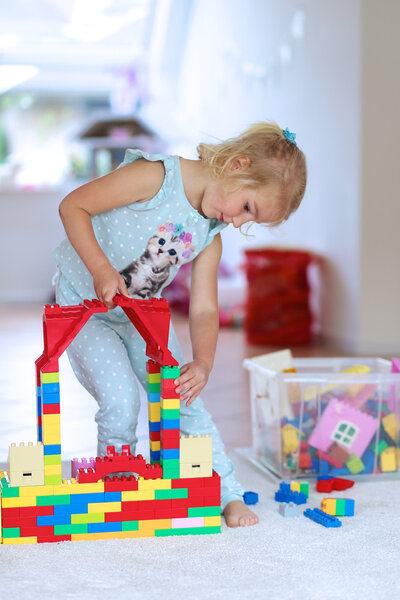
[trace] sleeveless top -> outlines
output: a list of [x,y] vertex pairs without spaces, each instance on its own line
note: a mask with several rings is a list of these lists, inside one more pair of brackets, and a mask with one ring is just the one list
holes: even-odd
[[[134,260],[142,256],[150,239],[154,236],[178,239],[178,249],[177,264],[170,267],[169,277],[153,297],[160,297],[163,289],[174,279],[181,264],[192,261],[213,239],[227,224],[215,219],[208,219],[202,216],[189,202],[184,192],[179,157],[160,154],[151,154],[135,149],[128,149],[120,167],[142,158],[151,161],[163,161],[165,174],[162,186],[153,198],[145,202],[137,202],[95,215],[91,219],[96,239],[112,265],[120,272]],[[62,287],[64,297],[91,299],[96,297],[92,277],[67,238],[52,252],[58,266],[59,283]],[[123,310],[118,308],[111,312],[119,311]]]

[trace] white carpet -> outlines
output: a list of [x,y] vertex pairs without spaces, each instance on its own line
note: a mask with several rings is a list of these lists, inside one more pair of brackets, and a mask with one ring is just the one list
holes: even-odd
[[[400,481],[383,481],[356,483],[353,489],[334,495],[356,499],[356,517],[342,518],[343,526],[337,529],[326,529],[305,518],[285,518],[280,516],[273,495],[278,486],[239,457],[234,456],[238,476],[248,490],[257,491],[261,500],[255,508],[260,518],[260,525],[251,528],[229,529],[224,526],[221,535],[119,540],[14,546],[0,546],[0,597],[12,600],[95,599],[129,600],[133,598],[170,600],[179,598],[202,599],[250,599],[289,600],[300,598],[307,600],[395,600],[400,598],[400,529],[399,506]],[[319,506],[322,495],[312,492],[307,507]]]

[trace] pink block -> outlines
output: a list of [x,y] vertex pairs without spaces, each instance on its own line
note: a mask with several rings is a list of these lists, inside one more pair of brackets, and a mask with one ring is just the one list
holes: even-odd
[[357,395],[352,398],[343,399],[350,405],[354,408],[361,408],[366,402],[370,398],[372,398],[377,388],[377,384],[367,384],[363,386],[363,387]]
[[[389,394],[388,407],[391,412],[395,412],[396,408],[396,393],[395,386],[391,384]],[[394,373],[400,373],[400,358],[393,358],[391,364],[391,372]]]
[[93,457],[88,459],[84,458],[73,458],[71,461],[71,478],[77,478],[77,474],[79,469],[82,468],[94,468],[95,464],[95,460]]
[[391,372],[394,373],[400,373],[400,358],[393,358],[392,361]]
[[204,527],[204,517],[191,517],[187,518],[173,518],[172,521],[172,529],[177,528],[200,527]]
[[[308,441],[310,445],[326,453],[329,447],[335,442],[344,448],[349,452],[361,457],[372,438],[378,426],[378,420],[371,416],[362,412],[346,403],[334,398],[328,404]],[[350,445],[342,444],[332,436],[340,422],[353,426],[357,432]]]

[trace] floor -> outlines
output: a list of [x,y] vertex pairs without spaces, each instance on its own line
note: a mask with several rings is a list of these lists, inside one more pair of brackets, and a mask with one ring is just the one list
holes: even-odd
[[[8,449],[11,442],[36,442],[35,372],[34,361],[42,353],[42,305],[16,306],[0,305],[0,355],[3,361],[0,376],[1,417],[0,424],[0,463],[7,461]],[[269,347],[247,345],[242,331],[238,329],[221,329],[219,339],[214,368],[202,397],[208,409],[212,414],[228,449],[251,444],[250,409],[247,371],[242,366],[243,359],[278,349]],[[96,429],[94,421],[97,403],[77,382],[65,354],[60,358],[60,375],[62,406],[62,431],[63,461],[75,457],[89,457],[94,455],[96,450]],[[143,401],[138,428],[138,452],[148,455],[147,406]],[[190,358],[190,343],[186,318],[176,313],[172,319],[186,356]],[[337,355],[335,349],[320,343],[294,349],[295,356],[328,356]]]
[[[112,599],[118,596],[130,600],[153,598],[162,595],[165,600],[188,595],[196,600],[211,599],[293,599],[301,597],[311,600],[385,600],[399,597],[400,585],[397,577],[400,524],[398,517],[399,482],[384,479],[359,482],[345,496],[356,500],[356,517],[343,518],[343,526],[337,529],[326,529],[302,517],[295,519],[281,518],[274,498],[277,482],[253,467],[235,452],[234,458],[237,477],[248,490],[257,490],[260,501],[255,509],[261,521],[257,527],[230,529],[222,524],[222,535],[129,540],[100,540],[95,543],[0,546],[0,577],[2,588],[12,590],[17,600],[68,600],[72,596],[77,600],[96,598]],[[34,360],[42,353],[41,306],[11,307],[0,306],[0,354],[3,360],[0,375],[0,469],[6,458],[10,442],[35,441],[35,383]],[[247,346],[241,331],[222,329],[220,335],[215,367],[203,397],[216,422],[229,449],[251,444],[248,374],[242,366],[242,360],[277,348]],[[74,456],[92,456],[96,448],[95,402],[77,383],[65,356],[60,360],[62,406],[62,437],[64,461]],[[330,356],[339,354],[334,348],[319,343],[309,347],[294,349],[295,356]],[[148,446],[146,408],[143,402],[139,427],[139,451],[146,455]],[[175,326],[184,349],[190,349],[185,318],[176,315]],[[308,503],[309,507],[319,506],[321,495],[312,489]]]

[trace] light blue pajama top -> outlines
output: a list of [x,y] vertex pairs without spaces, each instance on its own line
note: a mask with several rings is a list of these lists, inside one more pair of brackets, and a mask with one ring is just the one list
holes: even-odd
[[[162,161],[165,169],[164,181],[156,196],[145,202],[137,202],[93,216],[92,223],[96,239],[113,266],[119,271],[143,254],[151,237],[155,235],[167,235],[172,232],[181,239],[181,259],[179,264],[170,268],[169,278],[154,296],[160,297],[163,289],[173,280],[181,264],[193,260],[227,224],[215,219],[204,218],[192,207],[184,193],[179,157],[160,154],[151,155],[136,149],[127,149],[123,163],[120,167],[141,158],[151,161]],[[96,298],[91,275],[69,241],[65,239],[53,253],[59,270],[60,278],[59,284],[65,297],[73,304],[85,299]],[[117,308],[113,311],[113,317],[124,315],[122,309]]]

